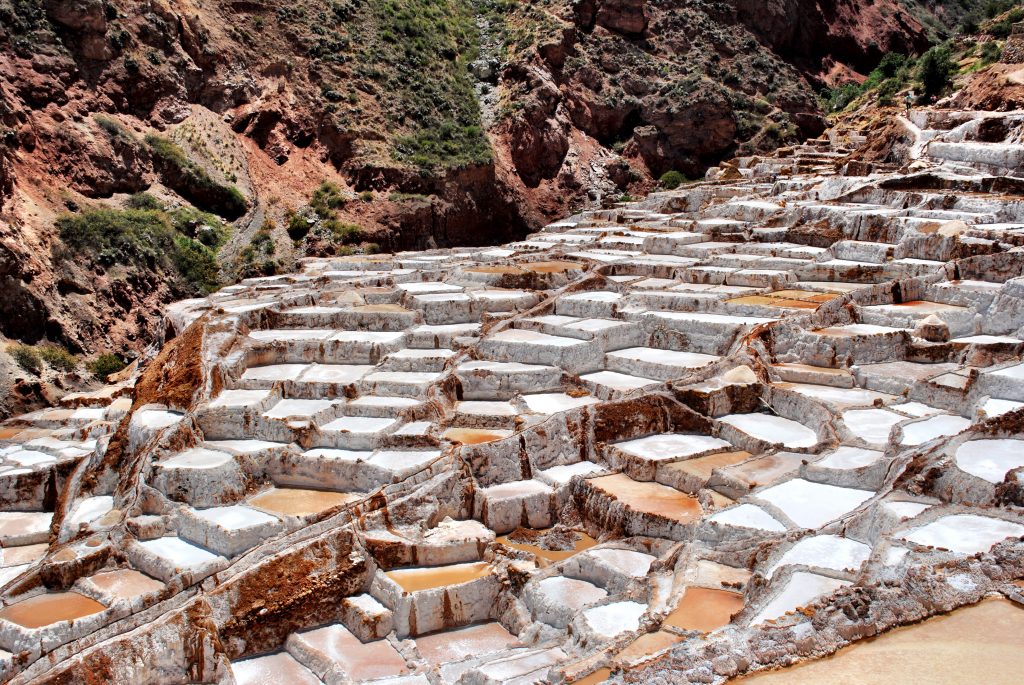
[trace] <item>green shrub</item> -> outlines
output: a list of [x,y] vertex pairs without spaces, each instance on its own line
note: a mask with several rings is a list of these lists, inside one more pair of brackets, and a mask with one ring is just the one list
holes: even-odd
[[36,348],[30,345],[20,344],[9,346],[7,351],[17,364],[25,371],[38,375],[42,369],[42,359]]
[[98,356],[87,363],[87,368],[99,379],[105,381],[108,376],[122,370],[127,366],[125,362],[116,355],[108,353]]
[[78,358],[59,345],[51,344],[45,344],[38,347],[38,354],[47,365],[56,370],[68,372],[73,370],[77,367],[79,362]]
[[189,159],[183,150],[171,140],[153,134],[145,136],[145,141],[151,150],[164,182],[196,206],[203,208],[229,219],[240,218],[248,209],[248,201],[235,186],[222,184],[216,181],[201,167]]
[[852,82],[848,82],[831,89],[827,94],[828,111],[832,112],[836,112],[844,110],[862,93],[862,89],[859,84]]
[[359,199],[364,202],[368,203],[373,201],[374,197],[372,191],[364,191],[359,194]]
[[671,190],[678,188],[681,184],[685,183],[687,179],[681,172],[675,170],[671,170],[666,172],[660,177],[659,181],[662,187]]
[[214,252],[198,241],[184,236],[175,236],[175,246],[174,261],[180,274],[191,284],[197,287],[204,293],[209,293],[216,289],[220,284],[219,266]]
[[[208,292],[219,285],[215,253],[199,242],[178,232],[170,215],[163,211],[129,209],[125,210],[93,209],[76,214],[63,215],[57,219],[56,223],[62,242],[74,251],[74,256],[82,254],[90,256],[103,265],[108,267],[118,264],[155,272],[175,273],[196,291]],[[73,255],[65,255],[65,260]]]
[[97,114],[93,118],[99,127],[109,136],[112,141],[117,141],[129,143],[134,143],[136,139],[128,130],[125,126],[115,119],[105,115]]
[[146,210],[164,210],[164,204],[158,199],[149,193],[143,192],[139,192],[130,196],[125,203],[127,208],[131,209]]
[[333,211],[344,207],[347,203],[348,199],[339,186],[334,183],[325,180],[314,192],[311,198],[309,205],[321,218],[329,218],[333,215]]
[[1002,49],[999,43],[995,41],[987,41],[981,45],[978,52],[983,66],[997,62],[1001,58]]
[[308,233],[311,227],[309,220],[306,216],[300,213],[294,213],[288,219],[288,223],[286,227],[286,232],[292,240],[298,241],[305,237]]
[[950,48],[946,45],[937,45],[929,49],[920,59],[918,63],[917,76],[922,93],[924,99],[940,95],[951,82],[952,76],[956,70],[956,65],[952,59]]
[[334,240],[347,244],[357,243],[361,241],[363,236],[363,231],[361,227],[357,225],[349,223],[344,223],[333,219],[324,222],[325,227],[330,233]]
[[143,267],[153,270],[168,265],[168,254],[173,252],[174,229],[168,216],[163,212],[151,210],[128,210],[94,209],[77,214],[60,216],[56,223],[62,241],[69,247],[95,256],[102,265],[109,266],[118,263]]

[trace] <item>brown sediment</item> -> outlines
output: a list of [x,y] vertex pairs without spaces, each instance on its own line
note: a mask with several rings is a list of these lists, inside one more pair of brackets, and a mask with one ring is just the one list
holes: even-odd
[[524,269],[538,273],[559,273],[576,269],[583,270],[586,266],[581,263],[566,261],[538,261],[536,262],[523,262],[519,264]]
[[479,429],[473,428],[450,428],[444,432],[443,437],[448,440],[465,445],[473,445],[490,442],[510,437],[496,430]]
[[63,592],[38,595],[1,609],[0,618],[30,629],[38,628],[59,622],[73,620],[102,612],[107,608],[95,600],[75,592]]
[[572,681],[572,685],[595,685],[603,682],[611,676],[611,668],[601,668],[578,680]]
[[658,483],[634,481],[623,473],[593,478],[588,481],[593,487],[604,492],[608,497],[621,503],[627,507],[639,512],[661,516],[668,519],[683,523],[698,520],[703,513],[700,503],[696,498],[670,487]]
[[472,562],[472,563],[433,567],[421,567],[388,571],[385,575],[399,585],[407,593],[436,588],[462,584],[485,577],[492,572],[491,566],[486,562]]
[[987,685],[1015,685],[1020,682],[1024,661],[1024,609],[1006,599],[996,598],[912,625],[901,627],[876,637],[854,643],[826,658],[775,671],[755,674],[731,681],[752,685],[809,685],[819,683],[834,685],[858,685],[862,683],[877,685],[902,685],[906,683],[928,683],[932,685],[960,685],[964,683],[983,683]]
[[352,493],[296,488],[275,488],[256,495],[249,499],[248,504],[272,513],[297,516],[301,516],[318,513],[358,500],[360,496]]
[[98,588],[118,599],[131,599],[140,595],[159,591],[166,587],[164,583],[133,569],[120,569],[112,571],[100,573],[90,577],[89,581]]
[[528,533],[536,533],[536,538],[543,538],[546,531],[531,531],[527,529],[519,529],[510,534],[498,537],[497,542],[518,550],[532,553],[545,562],[541,567],[562,561],[596,545],[597,541],[592,537],[580,531],[567,531],[576,537],[570,549],[549,549],[538,544],[532,544],[521,540],[529,537]]
[[689,587],[677,606],[664,621],[664,625],[688,630],[711,631],[728,624],[731,620],[732,615],[740,611],[745,605],[741,594],[722,590],[694,587]]
[[631,661],[642,657],[651,655],[683,640],[682,636],[660,630],[655,632],[642,635],[619,652],[617,658],[621,661]]

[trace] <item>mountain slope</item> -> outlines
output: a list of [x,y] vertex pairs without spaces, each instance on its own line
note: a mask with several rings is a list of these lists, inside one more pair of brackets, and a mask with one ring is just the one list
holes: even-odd
[[[924,28],[893,0],[732,0],[728,2],[613,0],[474,0],[151,0],[0,0],[0,313],[0,336],[32,342],[45,338],[78,351],[112,350],[132,357],[159,336],[162,305],[242,275],[273,272],[305,254],[503,242],[600,198],[645,192],[669,169],[692,176],[738,152],[765,150],[819,132],[824,124],[814,90],[833,73],[869,70],[885,50],[916,51],[926,44]],[[75,241],[76,226],[95,238]]]

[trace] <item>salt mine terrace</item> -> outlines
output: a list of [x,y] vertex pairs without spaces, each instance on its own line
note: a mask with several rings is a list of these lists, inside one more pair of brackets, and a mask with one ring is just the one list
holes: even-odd
[[[1015,682],[1021,663],[1009,637],[1024,631],[1024,435],[1024,259],[1024,202],[1000,161],[1022,147],[1006,142],[1003,157],[971,142],[978,116],[933,112],[921,121],[942,155],[922,155],[906,168],[842,163],[854,140],[840,132],[767,158],[740,159],[679,190],[566,218],[507,246],[304,260],[294,274],[252,279],[168,308],[165,349],[131,380],[0,425],[0,536],[3,588],[0,627],[0,674],[11,683],[64,683],[85,672],[104,682],[476,684],[491,683],[690,682],[785,678],[788,672],[757,674],[807,660],[823,682],[854,669],[887,639],[907,653],[931,639],[951,639],[977,658],[941,661],[948,682],[965,682],[984,663],[987,683]],[[933,620],[959,626],[997,621],[1002,630],[986,640],[944,633]],[[896,629],[862,649],[859,639]]]

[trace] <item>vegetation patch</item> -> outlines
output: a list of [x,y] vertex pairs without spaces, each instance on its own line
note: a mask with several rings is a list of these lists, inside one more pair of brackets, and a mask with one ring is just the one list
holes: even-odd
[[[97,208],[58,217],[56,224],[65,249],[57,254],[58,259],[73,260],[84,254],[105,267],[119,265],[177,277],[179,291],[191,293],[208,293],[220,286],[219,269],[214,250],[193,237],[183,234],[179,229],[188,223],[189,210],[177,210],[171,213],[157,209],[119,209]],[[221,239],[214,239],[214,248]]]
[[8,347],[7,351],[17,364],[20,367],[27,372],[37,375],[42,372],[42,359],[36,348],[30,345],[20,344],[16,344]]
[[121,358],[114,354],[107,353],[99,355],[87,363],[87,367],[91,373],[99,379],[105,381],[108,376],[124,369],[127,365]]
[[208,174],[205,170],[190,159],[180,147],[171,140],[154,134],[146,135],[145,141],[152,153],[163,182],[196,206],[231,220],[241,217],[248,209],[248,202],[244,196],[235,186],[219,183]]

